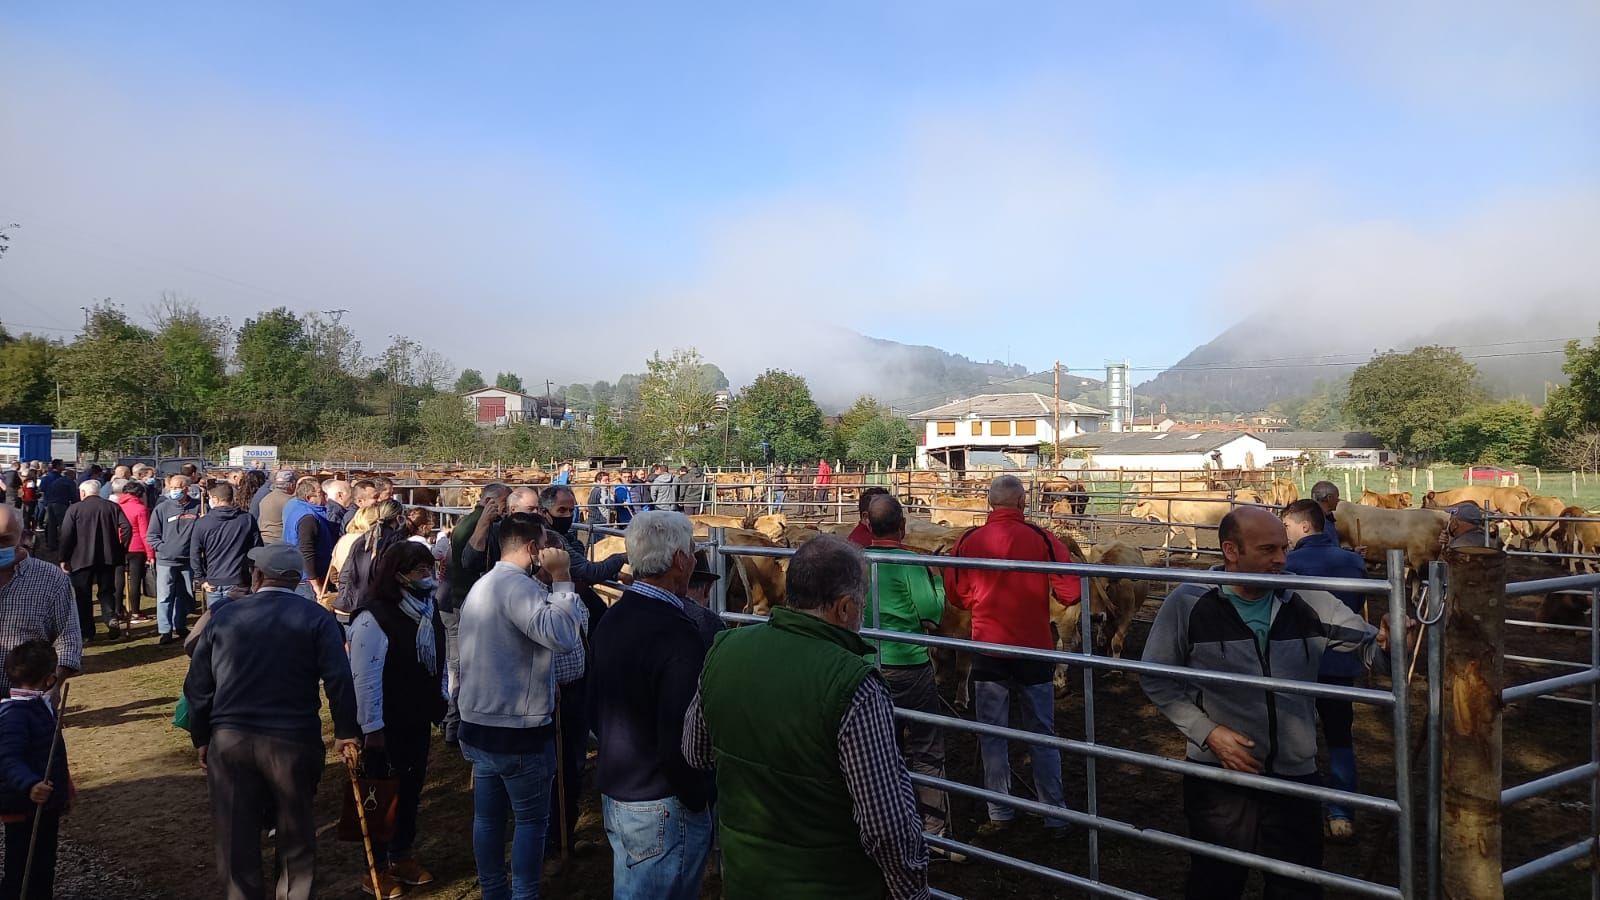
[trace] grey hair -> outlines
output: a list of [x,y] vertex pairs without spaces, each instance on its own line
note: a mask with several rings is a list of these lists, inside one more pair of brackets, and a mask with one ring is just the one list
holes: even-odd
[[97,494],[102,486],[102,482],[95,479],[89,479],[80,483],[78,487],[80,495],[93,493]]
[[822,535],[804,543],[792,556],[785,577],[785,605],[796,610],[813,610],[833,605],[840,597],[847,596],[863,601],[868,589],[867,565],[863,551],[852,543],[833,535]]
[[110,483],[112,492],[116,494],[122,493],[124,488],[132,479],[125,477],[112,478]]
[[671,568],[676,552],[681,551],[693,557],[694,525],[686,515],[677,512],[656,510],[635,515],[625,531],[625,544],[629,563],[636,575],[646,577],[658,576]]
[[491,496],[498,496],[503,498],[509,495],[511,491],[511,487],[503,483],[493,482],[483,486],[480,491],[480,498],[487,498]]
[[1012,475],[1001,475],[992,481],[988,491],[987,499],[990,507],[1011,507],[1017,505],[1026,492],[1026,488],[1020,479]]
[[1323,503],[1330,499],[1338,498],[1340,496],[1338,487],[1331,482],[1327,481],[1319,481],[1313,485],[1310,492],[1311,498],[1319,503]]

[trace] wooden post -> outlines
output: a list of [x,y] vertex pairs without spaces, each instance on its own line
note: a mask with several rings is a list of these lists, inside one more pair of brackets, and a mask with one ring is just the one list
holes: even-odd
[[1343,474],[1344,488],[1342,499],[1349,499],[1351,496],[1351,481],[1349,471],[1345,470]]
[[1414,465],[1411,469],[1411,487],[1415,488],[1417,484],[1417,471]]
[[1536,490],[1542,490],[1542,472],[1539,467],[1535,467]]
[[1578,475],[1575,470],[1572,474],[1571,496],[1574,498],[1574,502],[1576,502],[1576,497],[1578,493]]
[[1451,900],[1498,900],[1503,897],[1501,812],[1502,762],[1502,692],[1504,685],[1504,647],[1505,591],[1508,558],[1503,551],[1481,548],[1466,548],[1446,553],[1449,576],[1449,607],[1446,623],[1443,689],[1442,754],[1441,874],[1442,896]]
[[1431,492],[1435,490],[1434,475],[1433,469],[1431,467],[1426,470],[1427,474],[1427,490]]

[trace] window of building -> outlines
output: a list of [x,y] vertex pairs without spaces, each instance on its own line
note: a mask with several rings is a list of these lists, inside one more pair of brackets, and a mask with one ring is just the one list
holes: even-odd
[[952,421],[948,422],[936,422],[936,434],[940,436],[954,436],[956,433],[956,423]]
[[1037,420],[1019,420],[1016,424],[1016,436],[1037,436]]
[[983,424],[981,420],[975,420],[970,423],[971,436],[983,436]]
[[990,432],[991,436],[1010,436],[1012,432],[1012,422],[1008,421],[994,421],[990,423]]

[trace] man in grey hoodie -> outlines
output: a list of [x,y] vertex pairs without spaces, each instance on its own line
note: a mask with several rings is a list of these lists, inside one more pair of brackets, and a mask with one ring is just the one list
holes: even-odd
[[[1367,667],[1388,672],[1389,622],[1376,629],[1328,592],[1312,590],[1184,584],[1169,594],[1152,626],[1143,657],[1146,662],[1210,671],[1316,682],[1324,652],[1355,653]],[[1188,761],[1318,785],[1315,699],[1309,695],[1269,692],[1253,686],[1190,682],[1161,676],[1143,676],[1143,691],[1188,739]],[[1184,800],[1191,838],[1318,868],[1323,861],[1320,802],[1185,775]],[[1264,508],[1241,507],[1225,517],[1218,530],[1226,572],[1281,574],[1288,545],[1284,524]],[[1195,853],[1185,889],[1187,898],[1238,898],[1242,893],[1249,869]],[[1267,873],[1265,897],[1321,897],[1320,887]]]

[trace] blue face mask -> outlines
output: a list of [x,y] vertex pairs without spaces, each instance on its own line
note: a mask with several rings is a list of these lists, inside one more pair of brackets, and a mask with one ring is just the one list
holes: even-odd
[[17,547],[0,548],[0,569],[10,568],[16,563],[17,557]]
[[437,580],[432,576],[428,576],[416,581],[409,582],[410,589],[419,594],[424,594],[431,593],[437,586]]
[[167,491],[165,495],[170,499],[174,500],[178,500],[182,498],[186,495],[186,491],[182,489],[172,489]]

